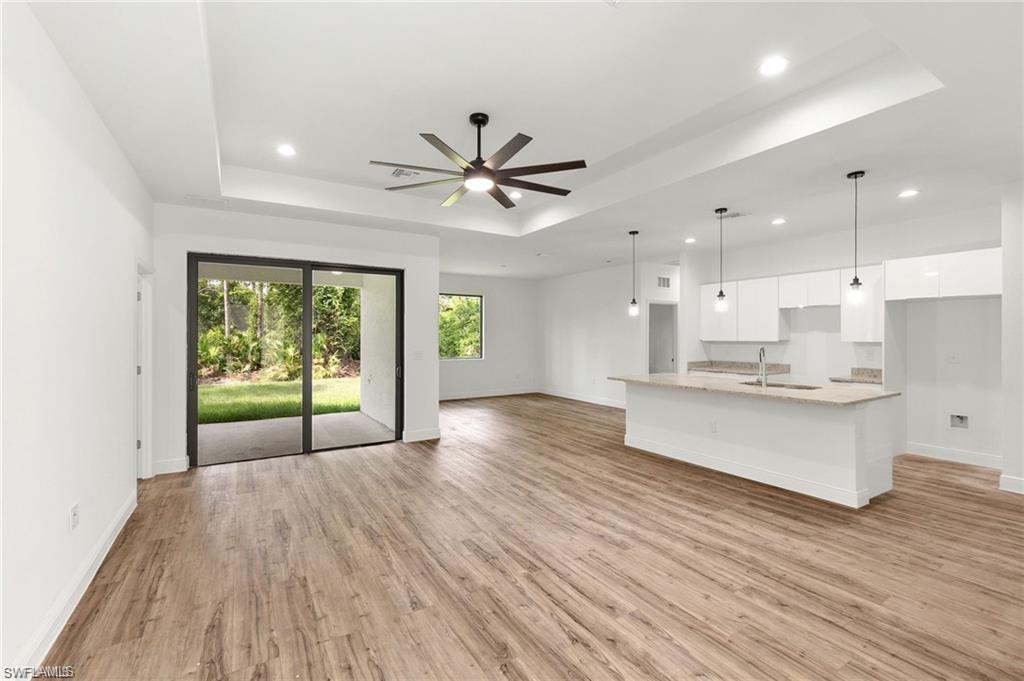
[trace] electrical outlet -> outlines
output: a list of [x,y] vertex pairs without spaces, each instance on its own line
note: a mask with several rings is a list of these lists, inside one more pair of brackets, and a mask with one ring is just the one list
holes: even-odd
[[717,427],[717,423],[713,421],[712,421],[710,422],[709,423],[709,428],[711,433],[717,433],[718,431]]
[[959,354],[955,352],[952,352],[947,355],[947,364],[960,364],[960,359]]
[[79,504],[77,503],[70,507],[69,514],[69,526],[72,531],[78,526],[80,517],[79,516]]
[[950,414],[950,428],[963,428],[965,429],[969,427],[969,418],[967,415],[955,414]]

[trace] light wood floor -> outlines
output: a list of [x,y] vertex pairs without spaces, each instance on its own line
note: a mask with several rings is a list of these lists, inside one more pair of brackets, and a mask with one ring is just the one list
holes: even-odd
[[998,491],[995,471],[907,456],[897,459],[894,490],[857,512],[625,448],[621,411],[548,397],[527,396],[444,403],[440,443],[399,444],[217,466],[153,479],[142,485],[139,506],[45,663],[76,665],[78,679],[659,679],[1024,679],[1024,497]]

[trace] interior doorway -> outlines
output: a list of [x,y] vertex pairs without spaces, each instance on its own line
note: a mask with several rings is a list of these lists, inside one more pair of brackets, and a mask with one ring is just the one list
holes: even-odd
[[649,306],[648,323],[648,349],[649,373],[675,373],[677,369],[676,365],[677,331],[677,303],[656,303],[652,302]]
[[402,418],[402,271],[265,258],[189,254],[188,451],[191,466],[208,465],[394,441],[400,437]]

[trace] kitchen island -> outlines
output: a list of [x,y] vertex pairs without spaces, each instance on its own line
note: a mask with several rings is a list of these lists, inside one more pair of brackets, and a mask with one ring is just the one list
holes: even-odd
[[894,399],[901,394],[874,386],[838,383],[820,386],[769,383],[765,388],[755,379],[677,374],[648,374],[608,377],[626,384],[626,445],[851,507],[859,507],[892,488],[892,458],[898,451],[904,431]]

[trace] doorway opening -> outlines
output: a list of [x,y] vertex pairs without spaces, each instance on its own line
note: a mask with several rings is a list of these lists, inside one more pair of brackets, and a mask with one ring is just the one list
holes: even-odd
[[648,323],[648,353],[649,373],[674,373],[678,370],[676,366],[677,330],[677,303],[657,303],[651,302],[649,306]]
[[276,259],[189,254],[188,455],[192,467],[395,441],[400,438],[402,418],[402,271]]

